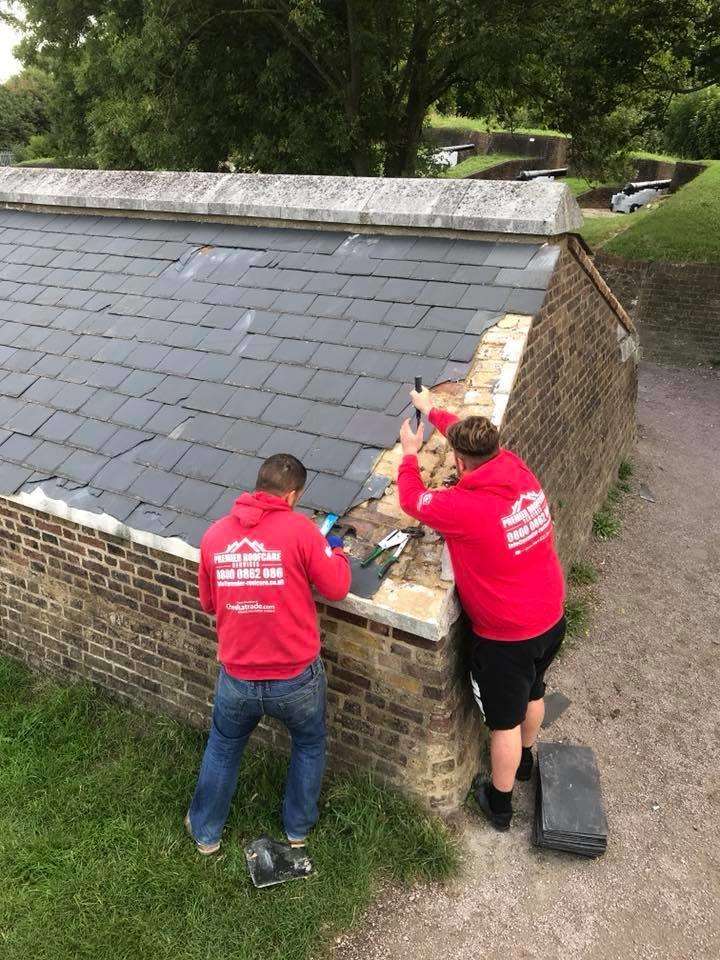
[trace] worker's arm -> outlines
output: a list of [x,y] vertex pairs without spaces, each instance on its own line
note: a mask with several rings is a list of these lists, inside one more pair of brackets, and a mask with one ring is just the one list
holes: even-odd
[[414,431],[408,419],[403,423],[400,433],[400,438],[404,456],[400,464],[397,482],[400,505],[404,512],[442,534],[458,535],[461,531],[461,519],[455,491],[451,489],[429,490],[425,485],[421,477],[417,456],[423,437],[423,425]]
[[306,570],[310,581],[315,588],[325,599],[333,601],[344,599],[349,590],[351,581],[351,570],[348,558],[341,547],[332,548],[314,524],[308,520],[308,533],[303,545],[304,549]]
[[215,606],[212,585],[211,572],[208,568],[206,555],[201,546],[201,554],[198,569],[198,583],[200,604],[205,612],[211,614],[215,614]]
[[456,415],[447,412],[433,407],[432,402],[432,395],[428,389],[425,387],[418,391],[414,390],[410,392],[410,397],[413,404],[420,413],[426,416],[431,424],[445,436],[449,427],[459,419]]

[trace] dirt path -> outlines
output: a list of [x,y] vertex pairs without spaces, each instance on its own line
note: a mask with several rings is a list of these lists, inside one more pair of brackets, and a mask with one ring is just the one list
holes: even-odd
[[[544,736],[590,744],[598,756],[611,831],[608,853],[596,863],[538,851],[530,845],[532,784],[516,788],[519,812],[511,834],[498,834],[477,820],[466,820],[467,863],[464,878],[448,890],[420,889],[404,899],[390,897],[370,915],[357,934],[337,943],[336,960],[567,960],[716,960],[720,955],[720,513],[717,502],[720,479],[720,371],[676,370],[647,365],[642,369],[639,405],[640,433],[632,495],[625,501],[623,531],[617,540],[592,547],[590,559],[601,571],[589,637],[575,644],[556,667],[549,686],[570,696],[572,705]],[[639,482],[646,483],[658,501],[653,504],[636,497]]]

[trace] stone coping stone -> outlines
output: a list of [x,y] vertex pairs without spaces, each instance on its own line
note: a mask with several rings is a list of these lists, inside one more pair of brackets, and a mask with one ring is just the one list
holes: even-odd
[[568,187],[560,182],[538,180],[522,183],[514,181],[380,178],[153,171],[111,171],[0,167],[0,203],[66,207],[92,210],[145,211],[168,214],[212,216],[309,223],[437,229],[530,236],[554,236],[577,231],[582,224],[582,212]]

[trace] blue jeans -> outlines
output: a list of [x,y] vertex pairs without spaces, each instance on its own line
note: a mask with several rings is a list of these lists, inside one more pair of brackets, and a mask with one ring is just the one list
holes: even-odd
[[287,728],[293,740],[282,813],[285,832],[290,840],[303,840],[318,819],[318,802],[325,765],[326,724],[325,719],[327,682],[322,662],[319,658],[301,674],[288,680],[245,681],[234,678],[221,666],[216,686],[211,728],[189,814],[192,836],[201,843],[214,843],[220,840],[237,784],[240,761],[251,733],[264,715],[278,718]]

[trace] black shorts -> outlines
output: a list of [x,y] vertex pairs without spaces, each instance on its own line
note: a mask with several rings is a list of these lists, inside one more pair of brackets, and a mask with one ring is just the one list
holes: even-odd
[[471,669],[471,679],[473,694],[490,730],[504,730],[513,728],[524,721],[529,701],[541,699],[545,693],[545,672],[559,651],[565,635],[566,625],[564,616],[555,626],[540,636],[523,641],[513,642],[492,640],[472,634]]

